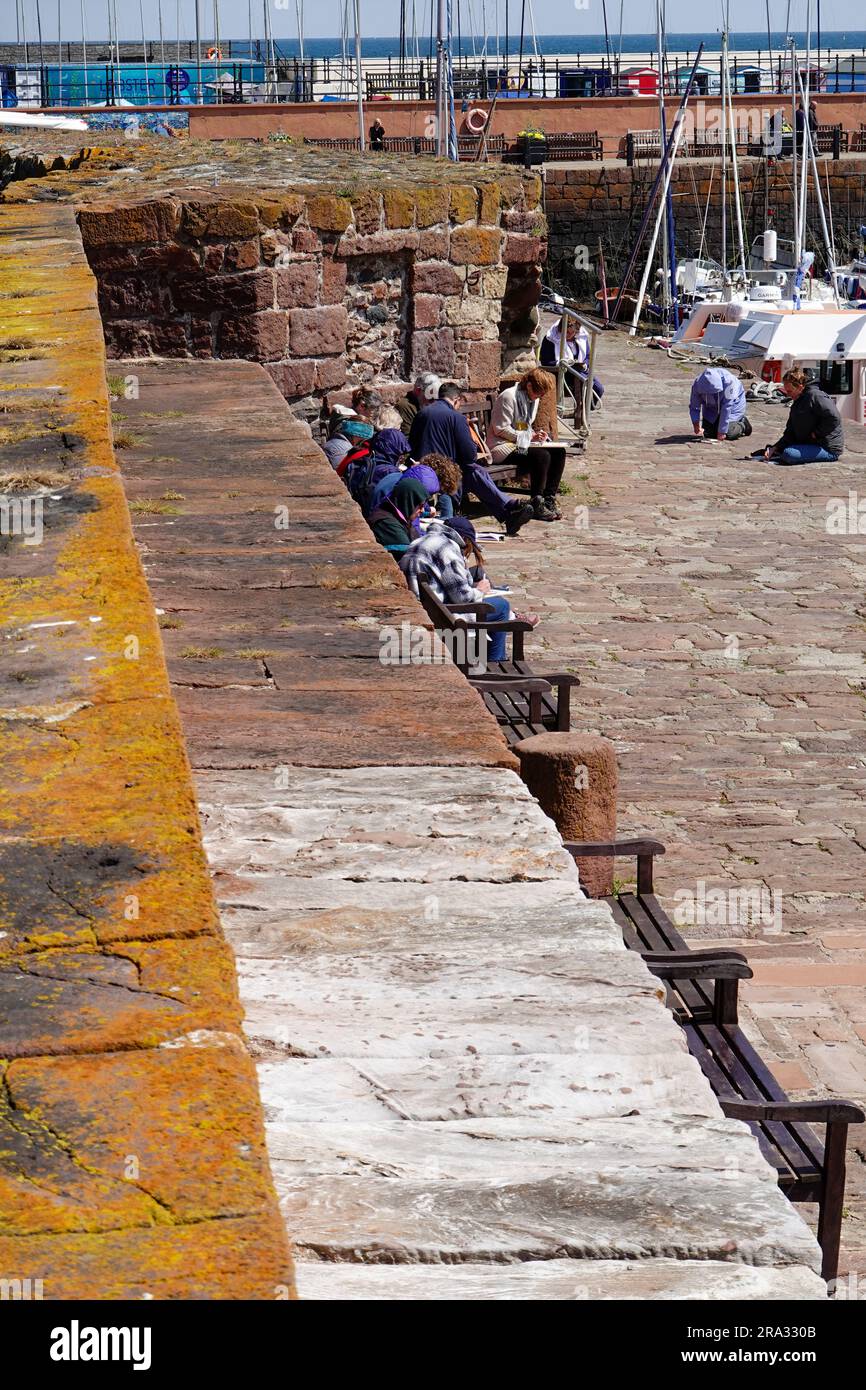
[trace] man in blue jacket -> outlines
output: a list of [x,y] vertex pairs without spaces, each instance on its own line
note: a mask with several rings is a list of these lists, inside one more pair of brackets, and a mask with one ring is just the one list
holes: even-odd
[[498,520],[504,525],[509,535],[513,535],[535,515],[533,506],[508,497],[495,484],[488,471],[477,463],[477,448],[466,419],[459,410],[464,396],[457,384],[445,382],[440,388],[439,399],[420,409],[412,423],[409,436],[413,459],[419,460],[429,453],[437,453],[453,460],[461,470],[464,493],[471,493]]
[[693,382],[690,400],[690,416],[696,435],[719,440],[735,440],[752,434],[752,427],[746,416],[746,398],[742,382],[726,368],[708,367]]

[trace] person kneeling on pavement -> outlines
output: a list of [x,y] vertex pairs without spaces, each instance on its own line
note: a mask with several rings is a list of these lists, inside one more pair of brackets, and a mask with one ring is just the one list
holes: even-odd
[[[452,517],[432,522],[424,535],[413,543],[400,561],[409,588],[416,596],[420,596],[420,584],[427,583],[441,603],[450,604],[485,602],[493,610],[483,621],[498,622],[517,617],[535,626],[539,620],[536,614],[513,614],[507,599],[502,596],[488,596],[492,587],[488,578],[474,582],[469,566],[484,562],[477,545],[475,528],[466,517]],[[496,632],[491,635],[487,658],[493,662],[506,660],[506,633]],[[466,620],[474,620],[470,613]]]
[[736,441],[739,437],[752,435],[752,427],[746,415],[746,396],[742,381],[728,370],[720,367],[707,367],[694,381],[691,390],[689,410],[695,435],[711,439]]
[[785,393],[792,401],[785,430],[780,440],[765,451],[764,457],[783,465],[837,461],[844,449],[844,435],[841,417],[835,403],[803,369],[794,368],[784,374],[782,385]]

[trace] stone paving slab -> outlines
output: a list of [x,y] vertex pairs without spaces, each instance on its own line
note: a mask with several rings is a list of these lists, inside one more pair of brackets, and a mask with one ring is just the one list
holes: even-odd
[[803,1270],[733,1266],[715,1261],[654,1259],[577,1262],[565,1258],[514,1264],[408,1265],[399,1266],[302,1261],[299,1271],[299,1296],[306,1300],[349,1301],[461,1301],[616,1300],[783,1301],[822,1297],[823,1284],[814,1275]]
[[[620,768],[620,830],[651,832],[669,846],[655,873],[659,895],[673,913],[683,893],[755,885],[780,895],[781,932],[760,921],[682,926],[692,943],[742,948],[754,963],[755,980],[742,985],[745,1024],[767,1062],[798,1098],[844,1095],[862,1105],[866,1099],[866,1058],[856,970],[837,938],[862,930],[866,860],[863,613],[864,536],[827,532],[828,500],[862,492],[866,431],[846,422],[846,452],[837,464],[782,469],[747,457],[751,447],[780,437],[785,408],[749,404],[755,431],[747,446],[695,441],[687,416],[689,382],[699,369],[611,333],[602,340],[598,370],[607,387],[587,454],[566,470],[565,523],[523,528],[500,567],[522,603],[543,615],[529,645],[529,660],[579,672],[575,724],[614,740]],[[866,1170],[863,1132],[855,1127],[850,1136],[842,1267],[866,1272]],[[589,498],[588,525],[573,511]],[[635,870],[623,861],[616,873],[627,879]]]

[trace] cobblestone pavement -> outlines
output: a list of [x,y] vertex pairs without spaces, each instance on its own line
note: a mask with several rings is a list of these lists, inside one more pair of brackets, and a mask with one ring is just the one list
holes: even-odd
[[[749,459],[747,444],[773,441],[784,429],[784,406],[753,406],[754,440],[732,445],[694,440],[687,415],[688,384],[696,369],[618,335],[605,338],[600,373],[608,389],[588,453],[567,467],[562,523],[530,526],[491,556],[494,578],[513,583],[517,603],[543,615],[530,656],[544,654],[546,668],[577,671],[583,680],[573,699],[574,724],[614,739],[620,764],[620,830],[651,830],[669,847],[657,878],[668,910],[678,910],[687,936],[746,948],[756,974],[745,990],[744,1022],[782,1083],[798,1098],[834,1095],[866,1100],[866,924],[863,913],[866,824],[863,812],[865,655],[864,537],[827,531],[827,499],[866,491],[866,431],[848,427],[849,450],[838,464],[785,469]],[[855,1128],[850,1142],[846,1242],[849,1267],[866,1273],[866,1134]],[[729,893],[752,888],[751,908]]]

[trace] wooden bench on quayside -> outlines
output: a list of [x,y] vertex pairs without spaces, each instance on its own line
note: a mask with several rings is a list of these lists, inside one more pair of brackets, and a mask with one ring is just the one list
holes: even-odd
[[[533,630],[530,624],[518,619],[507,621],[487,621],[492,610],[485,602],[447,605],[440,600],[429,585],[423,583],[419,586],[421,602],[437,633],[455,633],[462,640],[451,643],[450,650],[455,663],[482,697],[486,707],[497,720],[510,746],[536,734],[570,731],[570,689],[580,684],[579,677],[568,673],[535,673],[524,659],[525,634]],[[483,670],[474,671],[469,661],[460,659],[467,633],[474,629],[489,634],[504,632],[511,634],[512,661],[486,662]],[[476,623],[470,626],[458,616],[475,615]]]
[[[775,1168],[780,1186],[792,1202],[818,1203],[818,1240],[822,1250],[822,1277],[829,1280],[837,1277],[845,1182],[848,1125],[866,1120],[861,1108],[844,1100],[790,1101],[738,1024],[738,982],[753,975],[744,954],[733,950],[691,950],[655,896],[653,885],[653,859],[666,851],[660,842],[644,838],[602,843],[566,842],[565,848],[577,857],[635,856],[637,860],[637,891],[606,897],[628,948],[640,952],[652,973],[666,982],[668,1005],[685,1032],[687,1043],[718,1099],[724,1115],[748,1122],[766,1159]],[[814,1133],[811,1124],[826,1125],[824,1143]]]
[[597,131],[586,131],[584,132],[553,132],[546,135],[546,162],[554,162],[590,159],[591,160],[601,160],[604,154],[603,145]]

